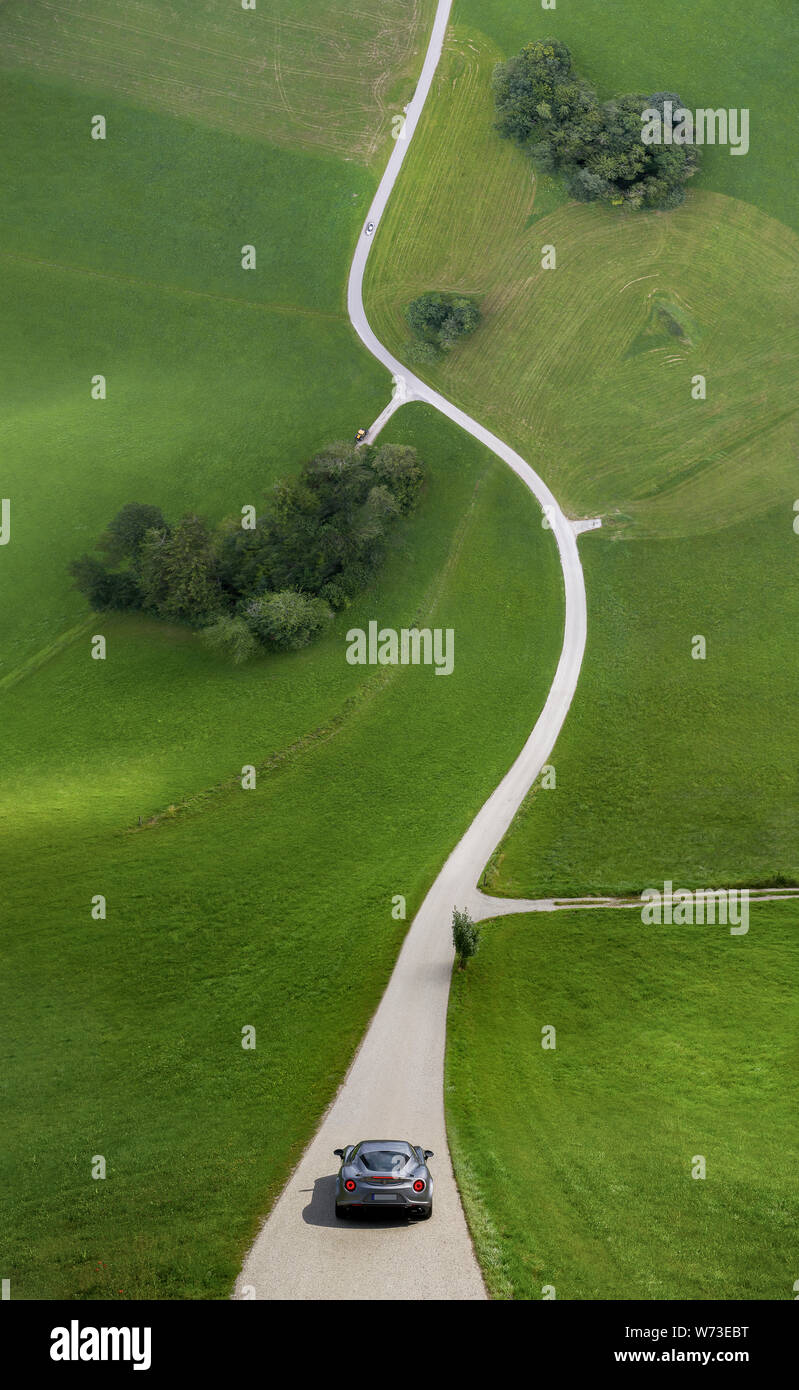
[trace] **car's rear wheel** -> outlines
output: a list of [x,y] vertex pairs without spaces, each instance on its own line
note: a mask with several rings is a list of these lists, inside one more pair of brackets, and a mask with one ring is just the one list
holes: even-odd
[[338,1219],[347,1219],[350,1214],[350,1209],[337,1203],[335,1205],[335,1214]]
[[428,1220],[432,1217],[433,1211],[432,1201],[430,1206],[425,1210],[420,1213],[420,1220]]

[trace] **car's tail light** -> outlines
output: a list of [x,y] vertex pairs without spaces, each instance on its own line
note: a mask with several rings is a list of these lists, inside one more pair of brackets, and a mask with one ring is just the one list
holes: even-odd
[[413,1190],[417,1192],[422,1192],[425,1187],[424,1181],[417,1179],[413,1184]]
[[356,1188],[356,1184],[353,1179],[346,1180],[344,1185],[346,1190],[350,1192],[354,1191]]

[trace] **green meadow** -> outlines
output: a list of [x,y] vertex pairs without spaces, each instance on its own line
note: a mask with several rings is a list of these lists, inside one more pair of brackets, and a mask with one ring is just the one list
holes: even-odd
[[[339,66],[325,97],[343,119],[330,141],[300,137],[302,100],[272,145],[267,127],[222,119],[224,102],[167,101],[157,80],[145,92],[131,79],[153,59],[162,25],[175,24],[174,75],[219,80],[211,21],[186,5],[132,12],[93,3],[64,9],[59,46],[38,13],[11,3],[0,12],[7,101],[2,228],[3,495],[12,498],[12,542],[3,548],[0,677],[3,723],[2,1125],[3,1270],[18,1298],[228,1297],[247,1245],[341,1079],[382,993],[408,923],[442,861],[518,751],[545,698],[561,645],[562,591],[556,552],[529,492],[490,455],[428,408],[412,404],[393,420],[384,438],[416,446],[428,467],[423,500],[397,532],[380,573],[315,646],[232,668],[191,631],[124,614],[89,615],[65,571],[127,500],[156,502],[171,519],[191,510],[213,521],[254,503],[322,446],[372,421],[387,401],[391,383],[348,328],[344,298],[348,263],[375,180],[367,167],[396,91],[407,94],[417,29],[383,22],[369,0],[359,23],[359,64],[378,54],[379,102],[343,109],[340,57],[345,11],[319,0],[316,35],[283,6],[284,37]],[[455,672],[441,680],[430,668],[370,669],[347,665],[345,631],[376,621],[455,627]],[[262,24],[252,60],[275,70],[275,26]],[[226,48],[226,87],[236,91],[239,50]],[[90,116],[105,113],[107,141],[90,140]],[[91,660],[90,637],[106,636],[107,660]],[[241,269],[243,245],[256,246],[256,270]],[[106,1157],[107,1179],[92,1181],[93,1155]],[[80,45],[85,25],[114,42]],[[242,790],[243,766],[256,766],[257,788]],[[90,396],[96,374],[106,376],[106,400]],[[391,917],[394,895],[406,897],[406,919]],[[95,895],[106,897],[107,918],[90,916]],[[246,1026],[256,1027],[256,1051],[240,1046]]]
[[[4,495],[12,497],[14,540],[2,559],[17,602],[0,613],[0,678],[5,678],[85,615],[85,605],[64,579],[67,561],[91,545],[124,502],[153,500],[172,516],[195,510],[212,520],[237,513],[331,438],[351,437],[363,414],[372,420],[386,399],[385,373],[354,345],[343,302],[349,247],[365,207],[371,183],[362,169],[307,154],[290,154],[114,102],[108,106],[109,136],[105,142],[90,139],[85,97],[66,88],[43,103],[31,80],[17,76],[10,85],[16,116],[26,126],[27,142],[4,141],[7,180],[16,191],[2,209],[2,361],[6,406],[1,426]],[[241,269],[241,247],[256,245],[256,270]],[[106,377],[106,400],[92,400],[91,381],[99,373]],[[293,190],[276,200],[274,186]],[[40,564],[44,541],[49,564]]]
[[[572,516],[602,516],[603,529],[580,540],[588,599],[588,643],[578,691],[553,756],[556,786],[536,785],[482,876],[485,890],[507,897],[637,892],[668,880],[685,887],[798,881],[795,710],[792,647],[799,606],[795,498],[798,251],[796,205],[790,192],[784,58],[797,22],[776,2],[751,15],[714,3],[679,3],[646,14],[625,0],[543,11],[511,0],[459,0],[432,98],[376,239],[366,303],[377,334],[401,356],[408,338],[404,306],[425,289],[477,296],[484,319],[477,332],[422,375],[528,457]],[[447,1114],[458,1180],[488,1285],[496,1297],[536,1299],[553,1283],[559,1298],[791,1298],[794,1064],[786,1041],[795,1029],[795,911],[760,908],[748,943],[650,940],[614,911],[490,923],[475,968],[455,977],[448,1031]],[[676,89],[688,105],[750,107],[752,139],[747,157],[708,148],[683,208],[643,216],[569,202],[556,178],[536,177],[528,159],[494,133],[490,79],[495,63],[550,32],[565,41],[603,98],[624,90]],[[554,1058],[539,1048],[540,1027],[552,1022],[567,1034]],[[712,1148],[707,1183],[690,1181],[690,1157]],[[541,267],[543,246],[556,249],[556,269]],[[707,640],[705,660],[691,657],[697,635]],[[705,377],[707,399],[693,399],[696,376]]]
[[[799,362],[799,242],[793,230],[748,202],[732,198],[705,172],[684,206],[670,213],[629,213],[566,201],[554,179],[535,179],[530,159],[494,132],[491,74],[503,51],[476,30],[455,28],[449,37],[437,85],[376,240],[367,275],[366,300],[376,333],[402,358],[409,334],[403,311],[412,298],[429,289],[463,292],[479,299],[483,320],[479,330],[424,374],[431,383],[519,450],[547,480],[570,516],[603,515],[605,525],[637,537],[697,535],[770,509],[795,486],[796,407],[791,387]],[[556,268],[543,268],[542,249],[555,248]],[[706,400],[693,397],[696,376],[705,378]]]
[[[9,1114],[2,1183],[4,1259],[18,1297],[226,1297],[246,1246],[341,1079],[388,979],[404,931],[441,863],[510,763],[545,698],[559,652],[560,575],[554,548],[521,484],[487,453],[428,410],[412,406],[389,436],[433,448],[440,482],[469,487],[447,546],[425,547],[423,524],[410,555],[429,582],[416,614],[398,607],[397,594],[375,589],[370,612],[395,624],[415,617],[456,631],[455,670],[444,679],[425,667],[369,670],[358,696],[335,708],[331,665],[344,666],[344,636],[294,670],[292,687],[307,717],[322,697],[309,689],[319,671],[328,678],[329,723],[264,760],[232,730],[211,726],[236,721],[235,691],[221,699],[220,680],[187,661],[183,675],[205,682],[207,728],[183,736],[196,779],[202,748],[210,769],[227,754],[226,779],[140,829],[130,827],[131,787],[156,780],[155,755],[160,748],[173,787],[181,784],[177,752],[154,715],[141,765],[126,735],[116,735],[115,704],[133,721],[147,696],[142,672],[124,655],[97,664],[71,649],[31,678],[29,698],[42,700],[30,737],[42,728],[49,696],[60,690],[94,716],[101,746],[93,748],[87,724],[67,762],[73,779],[62,795],[52,769],[49,814],[8,819],[4,836],[3,1103]],[[257,788],[244,792],[235,775],[245,760],[258,764]],[[272,708],[266,661],[261,683],[267,749]],[[107,898],[107,919],[92,920],[90,902],[98,892]],[[107,1157],[108,1178],[91,1181],[94,1154]],[[394,895],[407,898],[407,920],[392,919]],[[242,1050],[242,1029],[256,1027],[256,1051]],[[126,633],[120,620],[114,644],[122,649]],[[151,640],[152,660],[165,649]]]
[[[637,892],[673,878],[675,886],[700,887],[799,882],[799,806],[796,781],[799,741],[796,724],[793,637],[799,621],[799,539],[793,530],[794,513],[787,498],[782,508],[760,519],[688,541],[606,542],[599,533],[581,542],[589,610],[588,643],[577,696],[555,750],[556,787],[534,787],[484,876],[492,891],[513,897]],[[706,638],[706,658],[692,657],[697,635]]]
[[[799,959],[796,904],[752,906],[748,934],[732,937],[725,926],[644,926],[637,910],[559,912],[487,922],[482,950],[464,973],[455,974],[450,1004],[447,1067],[448,1128],[457,1178],[489,1290],[496,1298],[541,1300],[548,1285],[558,1300],[789,1300],[794,1297],[797,1202],[796,1088],[798,1080],[795,1038],[799,1015],[794,985]],[[555,1047],[542,1047],[543,1030],[555,1028]],[[705,1178],[691,1177],[698,1155],[705,1159]]]
[[[14,736],[6,750],[1,805],[10,834],[50,834],[54,825],[66,817],[72,832],[118,831],[196,797],[213,796],[247,764],[260,765],[296,746],[322,739],[380,692],[386,675],[345,663],[346,633],[350,627],[366,627],[371,618],[397,628],[427,617],[449,569],[471,565],[463,537],[472,514],[489,511],[482,476],[496,465],[429,409],[411,405],[393,423],[385,438],[413,443],[431,462],[422,505],[401,529],[378,581],[342,614],[319,642],[300,652],[261,657],[238,669],[207,649],[198,634],[139,616],[99,614],[37,667],[8,683],[2,698]],[[519,552],[519,572],[505,566],[506,597],[499,611],[534,609],[547,629],[545,670],[560,641],[560,578],[553,546],[540,539],[536,507],[515,482],[510,490],[497,492],[500,508],[521,506],[532,556],[542,553],[550,567],[546,588],[527,587],[525,550]],[[481,721],[478,698],[483,646],[474,631],[456,655],[469,669],[475,692],[471,718]],[[512,758],[537,707],[523,700],[516,719],[509,721],[508,762]],[[92,661],[90,637],[97,631],[107,637],[107,661]],[[516,663],[516,652],[497,643],[496,656],[509,675]],[[437,678],[430,693],[447,685],[450,678]]]
[[[266,141],[289,148],[327,151],[341,160],[374,161],[391,127],[391,118],[410,97],[434,9],[434,0],[395,0],[388,10],[382,0],[358,0],[357,10],[343,0],[263,0],[245,12],[240,3],[220,4],[212,0],[170,0],[169,5],[143,0],[121,6],[114,0],[46,0],[33,7],[24,0],[4,0],[0,17],[0,68],[31,75],[45,94],[51,82],[64,80],[91,101],[117,96],[147,108],[230,134],[247,134],[263,148]],[[274,190],[282,202],[286,188]]]
[[[503,894],[621,892],[682,873],[690,882],[796,880],[792,722],[774,715],[793,698],[790,652],[797,602],[795,511],[796,404],[791,384],[798,356],[799,242],[764,189],[783,185],[776,51],[781,8],[768,5],[754,41],[760,54],[757,114],[768,137],[740,159],[715,151],[682,208],[667,214],[633,214],[567,201],[555,179],[536,179],[530,160],[494,133],[490,79],[495,63],[535,35],[550,31],[572,44],[579,69],[610,95],[610,60],[623,53],[615,88],[674,85],[687,100],[737,84],[738,20],[720,46],[707,42],[723,7],[683,10],[694,43],[685,45],[678,14],[654,25],[642,50],[629,5],[603,7],[602,38],[587,56],[587,8],[569,19],[498,2],[481,7],[459,4],[429,107],[376,240],[366,295],[376,332],[401,354],[408,335],[403,308],[422,289],[458,290],[481,299],[481,328],[425,373],[435,385],[510,442],[540,471],[571,516],[602,516],[603,530],[582,540],[589,609],[588,646],[580,686],[555,754],[557,790],[534,790],[484,876],[486,885]],[[746,163],[756,169],[763,207],[743,199],[728,167]],[[690,659],[695,633],[708,640],[707,661]],[[543,245],[556,248],[556,268],[541,268]],[[694,398],[696,377],[705,378],[706,399]]]
[[793,159],[793,119],[790,113],[790,56],[799,40],[799,14],[784,0],[762,0],[755,11],[714,0],[675,0],[669,4],[640,5],[639,0],[584,0],[549,11],[515,0],[455,0],[453,21],[481,31],[503,50],[503,57],[519,51],[526,42],[554,35],[571,47],[579,71],[592,83],[603,100],[624,92],[676,91],[692,111],[700,107],[750,109],[750,152],[745,156],[731,156],[725,147],[704,147],[699,186],[728,194],[799,230],[799,207],[788,175]]
[[[9,0],[0,9],[4,197],[0,217],[3,496],[12,498],[12,543],[0,550],[0,666],[4,927],[0,942],[3,1269],[16,1298],[227,1298],[246,1247],[344,1074],[389,976],[407,925],[444,859],[520,749],[545,699],[561,647],[563,589],[554,545],[528,492],[494,457],[425,406],[403,408],[382,438],[415,445],[429,468],[424,495],[372,584],[312,648],[231,668],[191,632],[129,616],[88,614],[65,571],[127,500],[218,519],[254,502],[324,444],[374,420],[391,386],[350,330],[344,305],[348,262],[387,150],[391,119],[412,94],[434,2],[359,0],[357,17],[339,0],[259,0],[258,11],[91,0],[33,6]],[[752,17],[682,0],[643,21],[630,0],[545,13],[513,0],[458,0],[441,70],[371,258],[366,305],[377,334],[402,357],[406,301],[430,287],[478,295],[485,321],[428,379],[531,459],[572,515],[603,514],[605,530],[583,540],[590,637],[578,694],[554,754],[558,788],[534,790],[484,877],[496,894],[635,890],[671,877],[685,885],[798,877],[790,646],[797,619],[794,502],[797,243],[780,75],[794,23],[776,0]],[[650,941],[619,913],[564,914],[489,924],[481,955],[454,983],[446,1098],[454,1159],[480,1257],[495,1296],[537,1298],[546,1281],[563,1297],[789,1297],[791,1028],[794,913],[758,906],[749,936]],[[752,108],[752,152],[743,160],[710,150],[685,207],[673,215],[623,218],[574,204],[491,131],[489,76],[497,58],[554,29],[601,91],[674,86],[688,103]],[[455,672],[348,667],[344,633],[370,621],[455,628]],[[708,1150],[708,1181],[690,1181],[690,1155]],[[541,1024],[559,1026],[556,1054],[538,1048]],[[557,244],[558,271],[541,271],[540,245]],[[107,661],[89,659],[92,633],[107,636]],[[708,400],[690,399],[694,373],[707,374]],[[90,140],[91,116],[106,115],[107,140]],[[707,636],[707,660],[690,659],[695,633]],[[240,788],[243,765],[257,767],[257,789]],[[90,917],[93,895],[107,897],[106,920]],[[106,1181],[90,1177],[95,1154],[107,1158]],[[256,270],[240,268],[245,244],[256,246]],[[96,373],[107,378],[105,401],[89,394]],[[406,921],[391,917],[394,895],[406,897]],[[664,335],[662,305],[682,331]]]

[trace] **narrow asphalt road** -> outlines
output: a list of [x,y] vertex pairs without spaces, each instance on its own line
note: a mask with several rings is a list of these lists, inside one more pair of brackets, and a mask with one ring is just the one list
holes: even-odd
[[[355,330],[372,354],[404,383],[404,399],[429,403],[503,459],[520,477],[545,510],[559,551],[565,591],[565,619],[562,651],[546,704],[519,756],[446,861],[410,927],[387,988],[345,1080],[249,1252],[236,1285],[236,1298],[303,1300],[475,1300],[487,1297],[454,1180],[446,1137],[443,1088],[446,1017],[452,964],[451,919],[453,905],[479,904],[478,877],[552,751],[575,692],[586,639],[586,598],[576,536],[587,524],[569,522],[546,484],[516,452],[416,377],[386,350],[369,328],[362,301],[362,281],[368,254],[424,105],[440,56],[453,0],[440,0],[419,84],[406,113],[405,139],[398,139],[365,222],[374,224],[374,235],[360,234],[348,286],[348,311]],[[409,1223],[388,1214],[339,1223],[332,1212],[336,1166],[333,1149],[364,1138],[404,1138],[434,1150],[435,1213],[431,1222]],[[386,410],[369,433],[372,439],[391,411]]]

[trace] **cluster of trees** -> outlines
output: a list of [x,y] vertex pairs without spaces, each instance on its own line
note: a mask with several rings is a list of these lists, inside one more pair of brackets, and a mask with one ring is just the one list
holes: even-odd
[[262,515],[229,519],[213,530],[197,515],[187,515],[171,526],[158,507],[132,502],[121,509],[97,544],[98,555],[84,554],[69,566],[75,584],[95,611],[132,609],[204,630],[209,643],[240,663],[260,648],[297,649],[310,642],[371,578],[385,551],[392,527],[415,506],[424,478],[423,466],[413,447],[393,445],[361,450],[340,442],[327,447],[304,466],[298,477],[275,484]]
[[480,323],[480,312],[475,302],[468,297],[444,293],[428,292],[413,300],[404,312],[414,337],[405,350],[410,360],[417,362],[434,362],[451,349],[459,338],[474,331]]
[[683,104],[677,94],[626,95],[601,104],[591,86],[576,72],[568,46],[554,39],[527,44],[520,54],[497,66],[493,77],[498,132],[527,149],[543,172],[563,172],[571,195],[586,202],[596,200],[638,208],[673,209],[685,199],[685,183],[698,166],[696,146],[680,144],[646,145],[642,139],[642,113],[649,108],[664,114],[664,101],[671,100],[675,111]]

